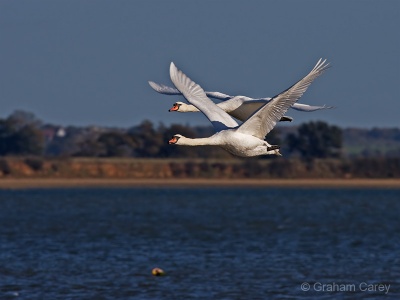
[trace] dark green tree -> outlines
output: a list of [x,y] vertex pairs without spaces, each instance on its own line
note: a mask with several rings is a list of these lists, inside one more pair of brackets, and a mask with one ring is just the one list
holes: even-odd
[[286,139],[289,149],[288,149],[290,153],[299,152],[302,158],[308,159],[317,158],[339,157],[341,155],[342,141],[342,131],[339,127],[330,125],[322,121],[318,121],[314,122],[311,122],[300,125],[296,134],[289,134]]
[[151,121],[145,120],[138,126],[131,128],[128,132],[131,138],[137,142],[137,146],[135,149],[135,156],[142,157],[157,157],[159,153],[161,147],[163,143],[162,137],[162,133],[155,129]]
[[1,119],[0,122],[0,155],[3,156],[12,153],[13,147],[12,142],[15,137],[16,131],[16,130],[11,122],[7,121],[8,120]]
[[80,141],[77,141],[77,151],[72,154],[72,156],[81,157],[99,157],[104,156],[105,151],[104,146],[103,144],[99,142],[97,137],[91,136],[86,136],[85,138]]
[[43,134],[41,130],[32,125],[26,125],[19,130],[15,136],[14,141],[14,147],[15,145],[14,153],[18,155],[42,155],[45,147],[45,143]]
[[42,124],[42,121],[37,118],[33,113],[22,110],[17,110],[8,116],[7,120],[13,123],[14,125],[17,129],[28,125],[36,128],[40,128]]
[[45,145],[44,141],[44,137],[41,131],[34,122],[26,122],[16,118],[10,117],[5,120],[0,120],[0,155],[42,155],[44,150]]
[[102,156],[111,157],[128,157],[132,155],[135,147],[138,145],[131,136],[123,132],[114,131],[112,132],[107,132],[100,135],[97,141],[103,145],[104,152]]

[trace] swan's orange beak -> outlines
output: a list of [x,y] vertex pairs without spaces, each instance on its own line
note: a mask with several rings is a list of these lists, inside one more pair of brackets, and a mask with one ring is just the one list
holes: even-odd
[[169,140],[169,144],[173,144],[177,143],[178,139],[175,137],[173,137],[173,138]]
[[177,111],[179,108],[180,107],[176,104],[174,104],[172,108],[169,109],[169,112],[173,111]]

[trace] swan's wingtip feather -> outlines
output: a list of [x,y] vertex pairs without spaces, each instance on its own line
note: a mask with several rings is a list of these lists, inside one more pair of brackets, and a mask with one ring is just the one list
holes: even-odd
[[178,70],[174,63],[172,62],[171,61],[170,68],[170,75],[171,79],[177,74]]
[[170,72],[176,71],[177,68],[173,62],[171,62],[170,65]]

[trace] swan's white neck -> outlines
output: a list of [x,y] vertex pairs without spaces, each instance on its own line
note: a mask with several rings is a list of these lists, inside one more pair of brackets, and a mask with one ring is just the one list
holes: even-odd
[[187,138],[182,136],[179,140],[178,143],[179,145],[192,146],[211,145],[217,145],[217,141],[213,136],[205,138],[197,138],[193,139],[191,138]]
[[178,112],[197,112],[199,111],[194,105],[182,104],[179,109]]

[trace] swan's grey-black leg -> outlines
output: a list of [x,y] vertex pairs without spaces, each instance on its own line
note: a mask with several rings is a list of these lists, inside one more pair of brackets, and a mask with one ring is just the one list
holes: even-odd
[[267,147],[267,151],[270,151],[280,149],[280,146],[276,145],[272,145],[269,147]]
[[293,118],[288,116],[283,116],[282,118],[281,116],[280,122],[287,121],[292,122],[293,120]]

